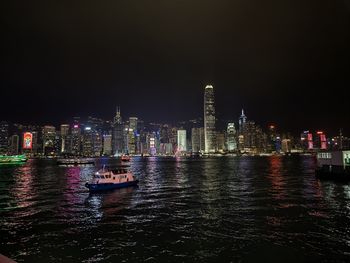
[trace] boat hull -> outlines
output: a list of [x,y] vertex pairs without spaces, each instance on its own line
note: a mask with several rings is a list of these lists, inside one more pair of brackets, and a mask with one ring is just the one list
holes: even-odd
[[86,183],[85,185],[89,190],[91,192],[102,191],[116,189],[128,187],[135,186],[138,184],[138,180],[134,180],[136,181],[132,181],[121,183],[116,183],[118,184],[112,183],[106,183],[94,184]]

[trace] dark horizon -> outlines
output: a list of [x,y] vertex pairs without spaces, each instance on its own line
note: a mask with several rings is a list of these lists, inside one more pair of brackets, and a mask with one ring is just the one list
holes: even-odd
[[266,3],[259,1],[201,1],[186,2],[143,1],[122,3],[111,1],[101,1],[96,5],[89,2],[48,3],[44,1],[35,3],[10,1],[1,10],[1,26],[3,33],[1,69],[1,90],[0,119],[27,124],[57,124],[68,121],[74,116],[93,116],[112,120],[117,105],[121,106],[122,117],[136,116],[146,121],[169,122],[192,119],[203,116],[203,94],[205,85],[212,84],[215,90],[217,118],[237,121],[243,107],[249,119],[264,127],[273,122],[283,131],[297,133],[306,129],[315,130],[322,129],[331,134],[337,134],[342,127],[345,135],[350,133],[347,104],[350,94],[350,1],[270,1]]

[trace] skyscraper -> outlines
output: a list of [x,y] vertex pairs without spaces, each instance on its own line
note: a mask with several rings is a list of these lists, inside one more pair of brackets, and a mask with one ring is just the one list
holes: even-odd
[[0,124],[0,154],[7,154],[8,150],[8,143],[9,127],[8,123],[4,121],[1,121]]
[[239,131],[242,132],[243,132],[245,124],[246,124],[247,118],[244,113],[244,112],[243,108],[242,111],[241,115],[239,119]]
[[113,123],[112,143],[112,148],[113,154],[121,154],[125,152],[124,141],[124,127],[122,121],[122,119],[119,106],[118,108],[117,106],[116,114]]
[[227,138],[226,142],[227,144],[227,150],[230,152],[236,151],[237,150],[236,133],[235,124],[233,123],[228,123],[227,128]]
[[208,84],[205,88],[204,97],[204,122],[205,144],[205,153],[214,153],[216,144],[215,141],[216,130],[215,129],[215,105],[214,94],[214,90],[213,86],[209,85]]
[[186,152],[187,150],[187,141],[186,130],[178,130],[177,133],[178,150],[180,152]]
[[53,126],[47,125],[42,128],[43,152],[43,154],[46,155],[54,155],[56,150],[55,144],[56,142],[56,128]]
[[204,151],[204,129],[203,127],[201,128],[192,128],[191,134],[192,152],[195,153],[199,153]]

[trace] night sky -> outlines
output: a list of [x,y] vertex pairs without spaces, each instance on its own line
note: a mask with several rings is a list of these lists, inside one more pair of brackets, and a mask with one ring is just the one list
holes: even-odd
[[58,124],[76,116],[92,115],[108,119],[113,117],[116,105],[120,105],[123,117],[136,116],[148,121],[174,121],[202,117],[204,86],[211,83],[215,88],[218,119],[237,119],[243,106],[249,118],[264,126],[272,121],[282,129],[298,132],[304,129],[324,129],[330,132],[337,132],[341,127],[350,134],[349,101],[350,93],[350,0],[332,1],[285,0],[281,1],[241,0],[218,1],[192,0],[177,1],[173,0],[81,1],[19,1],[11,0],[1,4],[1,82],[0,119],[21,123]]

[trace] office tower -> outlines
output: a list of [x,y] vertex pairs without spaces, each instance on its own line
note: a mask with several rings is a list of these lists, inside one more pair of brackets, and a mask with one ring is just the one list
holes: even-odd
[[93,133],[93,156],[101,156],[103,149],[103,141],[101,133],[95,130]]
[[71,130],[71,144],[70,149],[71,147],[71,153],[74,155],[80,155],[81,153],[81,129],[79,125],[80,124],[74,124]]
[[327,141],[325,133],[321,131],[318,131],[314,137],[315,138],[314,141],[314,148],[324,150],[328,149],[327,148]]
[[10,141],[9,154],[12,155],[18,155],[19,153],[19,136],[17,134],[10,136]]
[[61,124],[60,127],[61,144],[61,148],[60,152],[63,153],[67,152],[68,148],[69,131],[70,127],[69,124]]
[[235,124],[233,123],[228,123],[227,126],[227,151],[232,152],[236,151],[237,150],[236,133]]
[[205,148],[201,148],[201,135],[203,136],[203,134],[201,134],[201,131],[203,132],[203,128],[192,128],[191,133],[192,151],[192,153],[199,153],[205,150],[203,149]]
[[126,138],[127,152],[129,154],[135,154],[136,152],[135,134],[134,130],[130,128],[126,128],[127,134]]
[[103,155],[108,155],[108,156],[112,154],[112,135],[104,135],[103,138]]
[[226,150],[226,139],[225,132],[220,132],[218,131],[216,135],[216,151],[221,152],[227,151]]
[[282,139],[282,144],[281,148],[283,153],[290,153],[291,151],[291,140],[286,138],[284,139]]
[[83,156],[92,157],[94,153],[93,148],[93,132],[91,128],[92,127],[85,127],[84,132],[82,138],[83,138],[82,143],[82,150]]
[[57,149],[56,148],[56,127],[47,125],[42,128],[42,136],[43,148],[43,152],[42,152],[45,156],[48,155],[55,155]]
[[130,128],[135,132],[137,132],[138,128],[138,118],[136,117],[129,117],[129,128]]
[[125,139],[124,130],[124,126],[122,122],[122,119],[119,106],[118,108],[117,106],[116,114],[114,118],[113,124],[112,141],[112,150],[114,155],[118,155],[124,153],[125,153],[125,149],[124,142],[125,142],[124,137]]
[[8,142],[9,130],[9,126],[7,122],[5,121],[1,121],[0,124],[0,155],[7,154],[8,152]]
[[178,130],[177,133],[177,142],[178,146],[177,148],[179,152],[186,152],[187,150],[187,141],[186,130]]
[[214,91],[213,86],[209,85],[208,84],[205,88],[204,97],[204,122],[205,144],[205,152],[208,153],[214,153],[216,144],[215,143],[215,137],[216,133],[215,126],[215,108]]
[[239,129],[240,133],[242,133],[244,129],[245,123],[246,125],[247,118],[245,114],[244,115],[244,111],[242,108],[242,112],[241,115],[239,119]]

